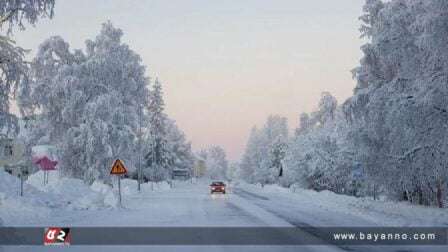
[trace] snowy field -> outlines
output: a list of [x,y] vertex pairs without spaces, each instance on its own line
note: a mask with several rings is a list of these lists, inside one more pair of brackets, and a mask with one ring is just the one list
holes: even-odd
[[[135,180],[122,180],[123,205],[119,207],[116,189],[98,182],[89,187],[80,180],[57,177],[57,172],[53,172],[47,186],[43,186],[43,175],[39,173],[33,175],[25,182],[25,197],[19,197],[19,180],[5,173],[1,173],[0,196],[0,214],[4,226],[25,227],[59,226],[74,227],[255,227],[360,226],[448,226],[448,212],[444,210],[414,206],[402,203],[376,202],[376,208],[372,207],[373,202],[369,199],[358,199],[326,192],[316,192],[298,189],[294,191],[276,186],[266,186],[262,188],[257,185],[239,183],[228,188],[228,194],[210,194],[207,182],[190,183],[175,181],[172,190],[167,183],[155,184],[152,192],[150,184],[143,184],[141,193],[137,193]],[[276,251],[321,250],[339,251],[348,249],[358,251],[397,251],[396,247],[390,246],[371,247],[365,246],[338,247],[333,246],[156,246],[151,246],[152,249],[166,251],[233,251],[237,250],[252,251]],[[137,251],[145,251],[149,246],[82,246],[82,251],[120,251],[124,250]],[[67,250],[78,251],[79,245],[61,248],[28,246],[14,247],[3,247],[4,251],[38,251]],[[411,251],[427,251],[428,247],[408,246],[404,249]],[[431,250],[443,251],[447,248],[432,246]]]

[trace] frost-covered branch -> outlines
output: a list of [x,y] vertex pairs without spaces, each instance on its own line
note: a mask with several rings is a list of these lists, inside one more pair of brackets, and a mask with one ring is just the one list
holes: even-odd
[[9,24],[8,33],[11,33],[14,25],[18,25],[20,29],[24,29],[24,25],[23,22],[24,20],[32,25],[33,25],[37,22],[39,18],[47,17],[52,18],[54,14],[53,9],[54,11],[55,0],[2,0],[0,3],[0,27],[7,23]]

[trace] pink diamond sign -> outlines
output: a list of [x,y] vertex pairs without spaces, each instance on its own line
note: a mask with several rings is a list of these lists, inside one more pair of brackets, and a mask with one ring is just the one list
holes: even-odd
[[42,156],[44,157],[34,157],[33,156],[32,161],[40,167],[40,169],[45,171],[52,170],[56,170],[56,168],[55,168],[58,162],[50,160],[47,156]]

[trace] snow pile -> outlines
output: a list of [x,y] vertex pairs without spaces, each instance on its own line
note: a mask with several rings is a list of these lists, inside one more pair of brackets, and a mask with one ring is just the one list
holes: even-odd
[[[115,179],[112,186],[98,181],[96,181],[91,185],[86,184],[83,180],[62,176],[58,170],[49,172],[48,184],[44,185],[43,181],[44,175],[42,170],[29,176],[24,183],[24,196],[20,198],[20,179],[0,170],[0,217],[6,225],[14,225],[18,223],[26,223],[30,225],[37,222],[41,219],[53,218],[51,216],[58,216],[59,212],[87,210],[101,210],[109,208],[115,208],[119,206],[118,187]],[[122,179],[121,184],[122,196],[131,198],[138,196],[137,185],[137,181],[129,179]],[[153,190],[156,192],[164,192],[170,190],[170,185],[166,182],[153,183]],[[151,183],[145,183],[141,185],[142,187],[142,192],[146,194],[152,194]]]
[[[163,181],[161,182],[154,183],[154,191],[163,192],[170,191],[171,189],[169,182]],[[151,185],[151,183],[147,183],[146,187],[149,189],[150,189]]]
[[48,184],[43,186],[43,171],[36,172],[38,173],[33,174],[27,179],[26,183],[40,190],[51,194],[51,201],[55,207],[65,207],[69,209],[78,210],[96,209],[103,206],[110,206],[115,208],[116,204],[112,202],[118,201],[112,190],[109,186],[99,182],[95,182],[90,186],[79,179],[71,178],[60,176],[59,171],[51,171],[49,177]]
[[41,171],[31,175],[24,183],[24,196],[20,198],[20,179],[0,170],[0,216],[8,225],[16,222],[23,223],[31,223],[34,219],[47,217],[51,216],[52,210],[86,210],[99,209],[109,207],[116,207],[118,204],[118,196],[111,187],[100,182],[95,182],[90,186],[83,182],[82,180],[60,176],[58,171],[51,171],[49,177],[48,184],[43,186],[43,172]]
[[[132,195],[136,195],[138,192],[138,188],[137,181],[135,180],[127,179],[123,179],[121,182],[121,188],[123,195],[132,196]],[[116,184],[116,181],[113,182]]]
[[90,187],[92,190],[103,194],[106,194],[112,190],[111,186],[110,186],[98,181],[95,181]]
[[258,186],[264,190],[268,192],[279,193],[289,192],[291,191],[287,188],[281,187],[277,185],[272,184],[261,186],[261,184],[257,184],[257,186]]
[[30,219],[50,216],[50,211],[44,199],[46,194],[28,185],[24,185],[25,196],[20,198],[20,179],[3,171],[0,171],[0,218],[7,223],[11,220]]
[[102,203],[107,207],[114,207],[112,208],[118,207],[119,203],[119,199],[118,197],[117,190],[115,190],[110,186],[105,184],[98,181],[95,181],[90,187],[90,189],[94,191],[103,195],[104,195],[104,198]]
[[[150,184],[153,182],[143,183],[141,185],[141,192],[144,193],[149,193],[153,191],[162,192],[170,191],[171,190],[170,186],[168,182],[162,181],[164,182],[159,182],[153,183],[153,185]],[[138,194],[138,187],[137,182],[136,180],[128,179],[122,179],[121,182],[121,188],[123,195],[129,196],[133,196]],[[116,190],[116,183],[114,180],[114,190]],[[152,188],[150,187],[153,186]]]
[[414,223],[419,223],[420,226],[441,226],[445,227],[448,226],[448,213],[447,209],[443,209],[412,204],[405,202],[379,201],[375,201],[370,198],[356,198],[349,203],[349,207],[353,207],[355,209],[360,209],[361,213],[367,216],[367,213],[377,216],[386,215],[395,221],[394,225],[405,226],[409,225],[410,219]]
[[0,192],[7,192],[7,191],[11,192],[11,189],[16,188],[14,187],[20,186],[20,180],[16,177],[12,176],[8,173],[2,170],[0,170]]
[[[447,209],[443,209],[414,205],[407,202],[399,202],[375,200],[368,198],[358,198],[350,196],[337,194],[330,191],[323,191],[319,192],[300,188],[286,188],[275,185],[266,185],[262,188],[259,184],[255,185],[242,183],[237,187],[252,193],[267,197],[272,201],[279,202],[279,206],[285,202],[288,202],[287,206],[282,205],[283,208],[291,208],[288,210],[302,214],[306,213],[310,216],[301,216],[308,219],[309,225],[320,226],[345,226],[354,223],[360,223],[366,226],[448,226],[448,213]],[[337,214],[340,218],[336,219],[331,217]],[[318,223],[319,219],[325,220]],[[345,216],[348,218],[343,218],[340,216]],[[325,219],[323,216],[329,216]]]

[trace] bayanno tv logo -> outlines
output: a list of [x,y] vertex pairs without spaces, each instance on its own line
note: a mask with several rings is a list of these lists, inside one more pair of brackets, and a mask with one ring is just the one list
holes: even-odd
[[50,228],[45,228],[44,243],[44,245],[70,245],[71,238],[70,235],[70,228],[60,228],[52,227]]

